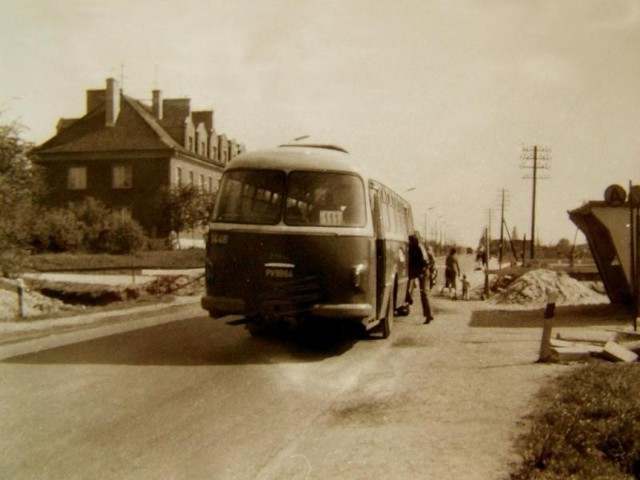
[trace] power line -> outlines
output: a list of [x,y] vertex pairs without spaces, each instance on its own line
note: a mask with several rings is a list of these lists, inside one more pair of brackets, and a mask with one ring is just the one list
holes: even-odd
[[530,259],[534,259],[535,254],[536,218],[536,207],[537,185],[538,179],[547,179],[551,177],[546,173],[550,168],[550,149],[534,145],[533,147],[523,148],[523,153],[521,157],[521,168],[531,169],[530,177],[526,174],[524,178],[532,178],[532,202],[530,252]]

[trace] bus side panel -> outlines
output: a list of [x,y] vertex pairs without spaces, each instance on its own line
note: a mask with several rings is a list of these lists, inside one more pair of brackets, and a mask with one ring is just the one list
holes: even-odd
[[393,291],[394,307],[396,309],[405,305],[408,286],[408,255],[406,243],[401,241],[396,240],[378,239],[376,242],[378,271],[377,290],[378,305],[377,314],[377,318],[381,318],[385,315],[386,309],[386,300]]
[[[370,182],[370,197],[374,229],[376,236],[377,293],[377,305],[376,316],[379,320],[386,314],[387,302],[393,288],[394,310],[405,305],[406,294],[408,286],[408,234],[405,230],[406,239],[393,238],[393,230],[397,228],[396,219],[389,217],[398,213],[388,207],[390,200],[388,191],[385,195],[385,187],[375,182]],[[405,210],[404,215],[411,221],[409,211]]]
[[[206,273],[207,293],[202,305],[215,316],[235,313],[250,316],[283,316],[308,314],[314,306],[344,305],[344,311],[349,312],[348,305],[370,305],[370,312],[362,319],[365,323],[375,316],[376,265],[373,261],[375,250],[374,240],[369,237],[327,235],[258,233],[235,231],[213,231],[209,233]],[[334,314],[339,315],[340,310],[336,309]]]

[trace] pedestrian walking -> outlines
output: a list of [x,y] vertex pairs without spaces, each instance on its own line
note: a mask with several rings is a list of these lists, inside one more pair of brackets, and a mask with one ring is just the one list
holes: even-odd
[[409,283],[407,289],[406,300],[408,304],[412,304],[411,290],[413,286],[414,280],[417,280],[425,324],[429,323],[434,319],[427,294],[426,281],[427,283],[427,276],[428,258],[427,253],[421,244],[418,235],[414,234],[409,236],[409,249],[408,253],[409,261]]
[[460,269],[457,257],[457,252],[456,248],[451,248],[451,249],[445,260],[445,285],[442,290],[448,289],[448,294],[453,300],[457,300],[457,279],[460,275]]
[[431,291],[435,283],[437,275],[435,255],[432,246],[428,244],[427,249],[427,271],[428,287],[429,291]]

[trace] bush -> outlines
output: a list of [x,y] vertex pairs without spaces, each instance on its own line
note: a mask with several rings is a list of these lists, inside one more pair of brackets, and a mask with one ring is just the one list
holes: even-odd
[[88,197],[82,201],[68,204],[68,210],[74,214],[83,225],[84,233],[83,244],[87,251],[95,252],[106,251],[104,247],[104,238],[112,227],[113,222],[112,218],[113,214],[103,203],[91,197]]
[[116,215],[112,215],[109,227],[103,231],[96,246],[98,249],[93,251],[121,254],[136,252],[144,248],[147,243],[147,239],[141,226],[135,220],[129,219],[121,219]]
[[532,416],[530,430],[519,439],[517,446],[522,462],[511,476],[511,480],[530,479],[550,480],[572,478],[599,479],[640,479],[640,396],[636,393],[640,380],[640,364],[621,365],[600,363],[585,366],[568,375],[560,377],[540,393],[538,408]]
[[92,198],[88,198],[81,202],[71,203],[64,208],[51,209],[42,213],[34,224],[32,229],[31,244],[36,252],[70,252],[85,251],[95,253],[110,253],[119,254],[135,252],[140,250],[146,246],[148,241],[141,226],[134,220],[112,212],[100,202]]
[[73,212],[67,209],[53,209],[43,214],[38,216],[32,225],[31,244],[34,249],[38,252],[49,251],[54,252],[71,251],[75,251],[83,246],[84,232],[85,234],[84,224],[77,219]]

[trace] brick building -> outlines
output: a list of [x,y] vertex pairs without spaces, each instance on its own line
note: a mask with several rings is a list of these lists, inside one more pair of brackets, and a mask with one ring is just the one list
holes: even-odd
[[216,192],[223,167],[236,156],[245,150],[244,146],[216,131],[213,111],[192,111],[190,98],[163,99],[161,90],[153,90],[150,105],[123,94],[116,79],[108,78],[105,89],[86,91],[86,115],[77,119],[59,119],[56,135],[36,148],[37,162],[44,168],[52,205],[61,205],[91,196],[101,201],[113,209],[136,219],[151,236],[163,236],[168,233],[163,226],[156,204],[157,194],[162,186],[194,184],[206,192]]

